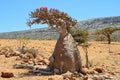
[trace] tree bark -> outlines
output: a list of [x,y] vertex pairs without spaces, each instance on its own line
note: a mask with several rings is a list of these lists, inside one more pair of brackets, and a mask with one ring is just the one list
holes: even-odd
[[91,67],[89,65],[88,52],[87,47],[83,47],[84,53],[85,51],[85,56],[86,60],[85,67],[87,68]]
[[71,34],[69,33],[65,33],[67,34],[60,34],[60,35],[59,39],[58,39],[53,53],[51,57],[50,58],[50,62],[49,66],[53,69],[57,69],[61,72],[59,73],[64,73],[68,71],[74,72],[75,71],[81,71],[81,65],[82,67],[81,61],[81,57],[79,51],[75,42]]
[[110,35],[107,35],[108,40],[108,44],[111,44],[111,40]]

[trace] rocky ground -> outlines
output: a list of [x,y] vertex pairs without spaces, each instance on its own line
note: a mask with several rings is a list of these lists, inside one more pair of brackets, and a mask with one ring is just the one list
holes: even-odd
[[[19,53],[18,47],[20,47],[21,43],[19,40],[15,40],[1,39],[0,42],[0,76],[1,74],[0,80],[64,80],[62,79],[69,80],[120,80],[120,43],[116,42],[113,42],[113,43],[109,45],[104,42],[89,42],[88,52],[89,58],[89,62],[91,67],[89,69],[85,68],[82,69],[85,71],[86,75],[81,74],[76,72],[74,73],[67,72],[67,73],[60,75],[45,75],[37,74],[35,75],[30,73],[34,70],[32,69],[25,69],[21,68],[17,69],[14,67],[14,65],[19,64],[24,64],[40,66],[41,65],[48,65],[49,63],[48,59],[49,57],[52,53],[54,49],[56,41],[52,40],[29,40],[26,46],[27,48],[32,49],[34,48],[36,50],[32,50],[33,52],[38,53],[37,56],[30,54],[31,52],[31,50],[26,50],[25,54],[23,54]],[[82,48],[83,47],[78,46],[82,58],[83,68],[85,64],[85,54]],[[13,73],[13,77],[9,78],[4,78],[3,79],[2,74],[5,74],[6,71],[8,75],[12,75]],[[38,50],[38,52],[36,52],[34,51]]]

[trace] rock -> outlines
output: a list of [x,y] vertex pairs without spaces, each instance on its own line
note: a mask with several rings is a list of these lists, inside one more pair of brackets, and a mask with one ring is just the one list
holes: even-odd
[[16,60],[20,60],[22,59],[18,56],[17,55]]
[[0,53],[1,52],[3,54],[7,51],[5,49],[1,49]]
[[24,61],[25,63],[29,61],[29,59],[25,58],[27,59],[23,59],[23,63]]
[[19,51],[14,51],[14,55],[17,56],[18,56],[22,53]]
[[0,55],[3,55],[2,51],[1,53],[0,51]]
[[26,64],[26,62],[22,62],[19,64]]
[[9,78],[14,77],[14,74],[11,72],[1,72],[1,77],[5,78]]
[[20,54],[19,57],[22,58],[23,58],[24,54]]
[[45,59],[42,60],[45,62],[45,65],[48,64],[49,64],[49,60],[45,58]]
[[28,61],[28,64],[33,64],[33,61]]
[[43,65],[43,63],[42,62],[38,62],[38,65]]
[[91,79],[96,80],[106,80],[98,75],[95,75],[91,77],[93,78]]
[[98,72],[99,73],[103,73],[104,71],[104,69],[102,68],[95,68],[94,70]]
[[40,54],[35,58],[38,60],[43,60],[43,58]]
[[[76,77],[73,77],[68,80],[76,80]],[[80,79],[79,78],[79,80],[80,80]]]
[[91,70],[87,68],[82,68],[82,74],[86,74],[84,75],[89,74],[93,74],[94,72],[94,70]]
[[30,59],[35,57],[32,55],[33,54],[28,53],[26,53],[26,56]]
[[79,75],[77,71],[76,70],[73,74],[74,77],[79,77]]
[[60,74],[60,73],[59,69],[54,69],[54,74]]
[[79,73],[78,72],[78,77],[83,77],[84,75],[85,74]]
[[63,77],[64,79],[69,78],[69,79],[73,77],[73,74],[69,71],[67,71],[67,72],[63,74]]
[[85,68],[82,68],[81,73],[85,75],[88,74],[85,72],[89,69]]
[[103,79],[113,79],[114,80],[116,78],[109,76],[105,75],[101,75],[99,76]]
[[6,53],[5,56],[7,58],[11,57],[10,56],[10,53]]
[[88,76],[86,76],[82,78],[84,79],[82,80],[88,80]]
[[56,80],[53,78],[48,78],[48,80]]
[[117,55],[120,55],[120,53],[117,53]]
[[50,62],[53,62],[54,60],[53,56],[50,56],[49,59]]
[[32,60],[34,65],[38,65],[39,61],[36,59],[34,59]]

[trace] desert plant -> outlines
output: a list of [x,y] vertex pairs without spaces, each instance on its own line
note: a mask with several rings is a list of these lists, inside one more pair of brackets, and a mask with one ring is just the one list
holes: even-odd
[[31,27],[34,24],[40,24],[38,23],[44,24],[48,24],[49,26],[49,28],[53,29],[58,30],[60,35],[58,39],[53,53],[51,57],[50,58],[50,62],[49,67],[52,69],[58,69],[60,72],[61,73],[68,71],[80,71],[82,66],[81,63],[81,58],[77,47],[75,43],[73,38],[69,32],[68,34],[68,28],[74,27],[77,22],[77,21],[69,16],[68,15],[67,13],[62,12],[57,9],[52,8],[50,9],[46,8],[48,7],[41,7],[39,8],[38,8],[34,11],[29,14],[30,18],[27,22],[27,25]]
[[89,59],[88,54],[88,49],[87,49],[89,45],[88,44],[88,37],[89,33],[88,30],[84,29],[76,30],[69,29],[69,31],[72,35],[75,40],[78,44],[78,45],[82,46],[83,49],[85,53],[86,62],[85,67],[89,68],[90,64],[89,61],[88,57]]
[[87,42],[88,41],[88,37],[89,33],[88,30],[84,29],[76,30],[71,30],[73,29],[69,30],[76,42],[81,45],[82,44]]
[[112,33],[113,33],[120,30],[120,28],[114,27],[107,27],[102,29],[98,29],[95,31],[95,35],[104,35],[107,39],[109,45],[111,42],[111,37]]
[[39,52],[38,50],[33,47],[31,48],[26,49],[26,53],[32,54],[32,55],[34,58],[37,57],[37,56]]
[[54,29],[58,29],[57,30],[61,28],[64,29],[68,29],[66,28],[73,27],[77,22],[77,21],[69,16],[68,15],[67,13],[62,12],[57,9],[52,8],[48,10],[48,8],[46,7],[41,7],[39,8],[38,8],[34,11],[29,14],[30,18],[27,23],[28,26],[32,26],[34,24],[40,24],[38,23],[44,24],[48,24],[50,28]]
[[25,53],[25,49],[29,42],[29,38],[28,38],[24,36],[20,37],[18,37],[17,40],[17,45],[18,49],[21,53]]
[[102,35],[96,36],[95,42],[96,41],[107,41],[107,38],[105,36]]

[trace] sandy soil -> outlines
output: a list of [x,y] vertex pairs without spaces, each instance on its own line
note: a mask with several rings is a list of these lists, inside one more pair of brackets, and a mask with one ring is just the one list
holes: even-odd
[[[118,42],[112,42],[112,44],[109,44],[109,45],[105,43],[101,42],[97,42],[93,41],[95,42],[89,42],[89,46],[90,45],[88,49],[89,60],[92,67],[92,68],[95,67],[100,67],[104,68],[105,71],[118,77],[119,80],[120,80],[120,43]],[[23,69],[13,69],[13,66],[16,62],[17,64],[16,57],[5,58],[4,55],[0,55],[0,75],[2,71],[9,71],[14,73],[15,75],[15,77],[14,78],[10,78],[8,79],[0,77],[0,80],[47,80],[52,77],[56,80],[61,80],[62,77],[57,75],[47,76],[31,76],[23,75],[29,70]],[[39,50],[39,54],[41,54],[48,58],[49,58],[49,57],[52,53],[54,49],[56,41],[54,40],[29,40],[29,44],[28,42],[27,47],[34,47],[34,48]],[[20,44],[18,40],[12,40],[4,39],[0,39],[0,47],[9,46],[14,50],[16,50],[19,45]],[[85,64],[85,54],[81,46],[78,46],[82,59],[83,67]]]

